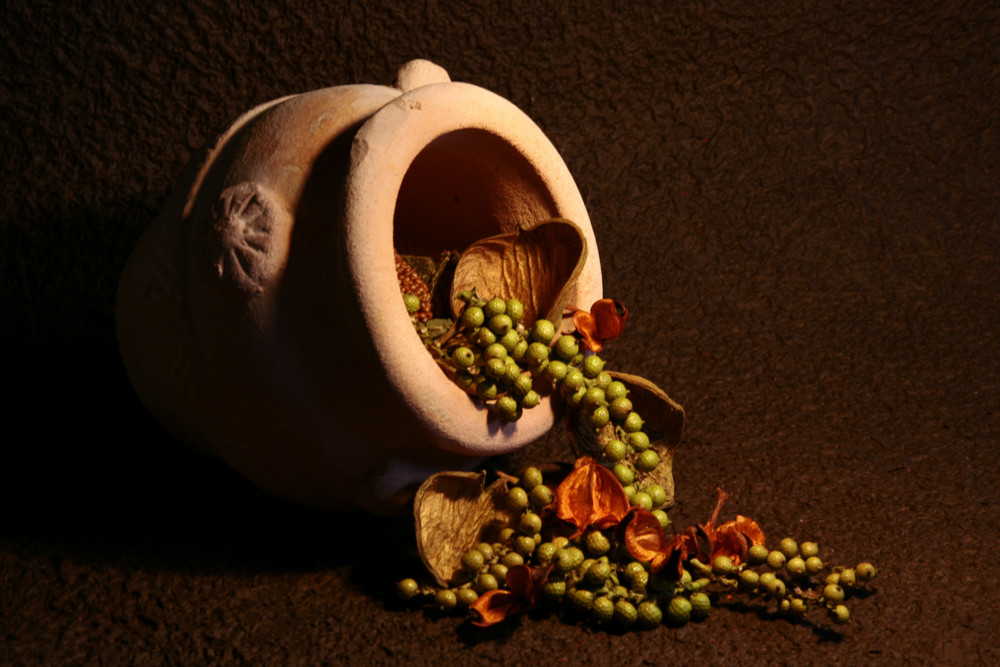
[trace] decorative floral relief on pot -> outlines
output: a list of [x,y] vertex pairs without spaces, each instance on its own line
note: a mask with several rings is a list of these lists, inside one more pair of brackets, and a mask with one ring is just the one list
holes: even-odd
[[505,99],[471,84],[453,82],[442,68],[420,59],[402,66],[394,86],[354,85],[329,88],[267,102],[240,117],[189,164],[160,216],[146,230],[125,267],[118,292],[116,325],[125,366],[136,391],[155,417],[182,439],[221,458],[262,489],[293,502],[320,508],[358,507],[385,514],[404,509],[419,482],[437,470],[473,467],[485,457],[522,448],[552,428],[556,408],[548,399],[514,423],[502,424],[452,382],[424,349],[402,301],[395,271],[395,253],[433,256],[445,250],[460,250],[477,240],[560,216],[576,223],[587,243],[587,258],[569,302],[584,307],[602,297],[599,256],[591,224],[576,185],[554,147],[530,118]]

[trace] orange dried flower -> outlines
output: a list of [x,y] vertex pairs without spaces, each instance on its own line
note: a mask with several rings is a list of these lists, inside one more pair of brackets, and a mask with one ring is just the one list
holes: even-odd
[[717,527],[709,526],[704,527],[709,539],[712,560],[719,556],[726,556],[732,559],[733,563],[738,565],[745,561],[747,552],[751,546],[765,543],[764,533],[760,527],[754,520],[738,514],[735,520],[725,522]]
[[597,301],[591,306],[590,311],[576,310],[573,316],[573,323],[585,346],[593,352],[598,353],[603,349],[604,343],[618,338],[623,333],[628,313],[628,308],[618,301],[606,297]]
[[618,524],[628,513],[630,504],[624,489],[612,472],[592,458],[582,457],[577,459],[575,468],[556,489],[556,506],[558,518],[571,523],[577,529],[573,537],[580,535],[587,527],[607,528]]
[[497,589],[484,593],[469,607],[474,611],[478,618],[472,621],[474,625],[484,627],[496,624],[508,617],[531,609],[537,604],[540,590],[548,577],[551,567],[531,567],[521,565],[509,568],[506,577],[506,589]]
[[698,552],[696,533],[694,527],[667,540],[659,521],[650,511],[640,508],[633,508],[627,518],[623,523],[622,540],[630,554],[638,561],[649,562],[651,571],[658,572],[666,568],[675,570],[679,579],[684,561]]

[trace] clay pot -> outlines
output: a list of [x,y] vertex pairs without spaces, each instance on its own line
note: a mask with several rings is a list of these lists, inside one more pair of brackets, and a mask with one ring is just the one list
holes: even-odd
[[123,272],[117,300],[117,327],[124,363],[137,393],[159,421],[183,440],[218,456],[262,489],[293,502],[320,508],[355,506],[385,514],[404,508],[418,483],[435,470],[468,468],[486,457],[519,449],[545,433],[555,421],[553,404],[547,399],[516,423],[503,425],[447,378],[423,347],[404,309],[394,267],[394,252],[435,256],[444,249],[461,249],[475,240],[553,217],[569,218],[581,228],[588,244],[588,259],[570,304],[586,307],[602,295],[597,245],[582,199],[563,161],[537,126],[511,103],[479,87],[451,81],[444,69],[423,60],[403,66],[394,86],[355,85],[329,88],[275,100],[245,113],[191,162],[164,210],[143,235]]

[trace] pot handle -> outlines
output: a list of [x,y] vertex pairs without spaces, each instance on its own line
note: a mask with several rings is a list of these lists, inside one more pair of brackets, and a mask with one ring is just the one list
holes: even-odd
[[393,86],[405,93],[417,88],[431,84],[442,83],[447,83],[451,81],[450,77],[445,69],[427,60],[417,59],[405,63],[398,71]]

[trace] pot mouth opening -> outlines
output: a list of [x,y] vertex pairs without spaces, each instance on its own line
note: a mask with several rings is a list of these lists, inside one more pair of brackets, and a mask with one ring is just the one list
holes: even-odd
[[464,128],[445,133],[428,143],[413,159],[402,179],[395,205],[393,224],[393,240],[396,250],[402,254],[427,256],[436,260],[443,251],[461,251],[477,240],[514,230],[520,225],[531,227],[539,221],[557,216],[557,207],[548,186],[530,161],[505,139],[490,131],[478,128]]

